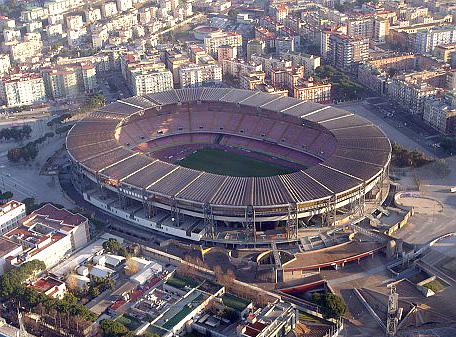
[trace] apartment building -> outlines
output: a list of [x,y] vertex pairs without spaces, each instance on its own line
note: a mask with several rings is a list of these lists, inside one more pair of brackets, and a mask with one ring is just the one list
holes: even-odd
[[421,30],[416,33],[415,48],[416,52],[424,54],[428,53],[432,53],[437,46],[452,44],[456,43],[456,26],[451,26],[445,27],[438,27],[428,30]]
[[23,218],[26,214],[25,204],[17,201],[12,200],[0,206],[0,235],[18,226],[19,220]]
[[273,16],[278,22],[283,22],[288,15],[289,11],[288,12],[288,7],[286,4],[280,3],[282,4],[278,4],[272,5],[270,9]]
[[22,246],[22,245],[0,236],[0,275],[2,275],[10,266],[9,262],[8,261],[18,255],[23,251]]
[[290,67],[283,69],[273,69],[271,72],[271,80],[274,87],[286,88],[292,91],[294,87],[298,84],[299,80],[303,79],[304,75],[304,67],[298,67],[296,68]]
[[373,33],[373,40],[376,42],[381,43],[385,43],[390,30],[390,22],[388,19],[384,18],[377,18],[374,20]]
[[262,70],[264,70],[267,76],[270,77],[273,69],[278,70],[288,69],[288,68],[292,67],[292,61],[284,58],[280,56],[276,57],[269,55],[252,55],[251,59],[254,63],[263,65],[262,66]]
[[307,77],[312,76],[317,68],[321,65],[321,58],[318,56],[302,53],[284,52],[279,55],[288,60],[292,60],[292,67],[304,66],[305,71],[304,76]]
[[102,6],[101,7],[101,11],[103,18],[108,18],[113,16],[118,13],[116,2],[103,2]]
[[47,268],[54,266],[62,260],[65,256],[73,251],[86,245],[90,238],[88,219],[81,215],[64,209],[59,209],[49,203],[22,219],[19,226],[3,234],[4,238],[22,246],[24,250],[16,256],[10,258],[7,262],[13,266],[18,266],[25,262],[36,259],[44,262]]
[[225,45],[230,45],[228,46],[237,47],[239,50],[242,46],[242,36],[234,32],[214,32],[204,39],[204,46],[208,54],[215,56],[217,56],[217,51],[218,47]]
[[233,60],[222,60],[222,71],[225,76],[227,74],[235,77],[239,77],[248,74],[252,72],[262,71],[263,69],[262,65],[254,62],[249,63],[239,59]]
[[315,83],[312,78],[307,79],[309,80],[303,81],[299,81],[297,85],[293,89],[293,97],[298,98],[302,100],[307,101],[319,103],[329,103],[331,100],[331,89],[332,85],[330,84],[319,83]]
[[29,40],[24,39],[23,41],[13,43],[6,46],[9,51],[11,58],[11,60],[19,63],[23,63],[29,61],[33,61],[33,59],[37,58],[41,55],[41,51],[43,44],[40,38],[35,38],[35,33],[30,33],[30,35],[34,34],[33,38],[31,35]]
[[8,73],[11,67],[10,58],[8,54],[0,54],[0,76],[2,76],[7,73]]
[[36,103],[44,102],[46,99],[46,95],[44,83],[42,76],[40,74],[32,73],[19,73],[6,77],[0,78],[0,100],[8,107],[15,107],[29,105]]
[[456,43],[454,44],[448,44],[436,46],[433,52],[433,55],[444,61],[444,62],[454,64],[453,59],[455,58],[454,55],[456,55]]
[[266,44],[263,40],[256,39],[252,39],[247,42],[246,53],[247,51],[247,61],[251,61],[252,54],[253,55],[261,55],[265,52]]
[[192,87],[196,87],[209,85],[214,84],[218,84],[222,82],[222,67],[217,64],[187,64],[179,68],[179,80],[181,88]]
[[76,8],[82,5],[84,5],[83,4],[82,0],[49,0],[44,2],[44,7],[50,15],[62,14],[74,8]]
[[447,135],[452,135],[456,134],[456,95],[454,91],[446,93],[444,97],[440,98],[435,98],[426,100],[424,104],[423,120],[432,127],[442,134]]
[[88,61],[84,63],[76,64],[59,65],[43,70],[43,77],[47,94],[49,98],[56,99],[74,97],[84,93],[92,93],[97,88],[96,69],[94,65]]
[[346,23],[347,27],[347,36],[354,38],[369,38],[373,37],[374,33],[374,27],[375,17],[372,15],[360,15],[360,16],[349,18]]
[[173,89],[173,75],[170,71],[165,68],[163,63],[163,66],[158,68],[152,69],[148,69],[138,68],[130,70],[131,75],[130,76],[131,79],[129,85],[134,95],[141,95],[165,91]]
[[131,0],[116,0],[117,8],[119,12],[127,11],[128,10],[132,8],[133,8],[133,1]]
[[365,38],[353,38],[343,34],[337,33],[333,33],[330,35],[329,48],[327,55],[327,61],[334,66],[345,71],[355,72],[357,65],[366,61],[369,56],[369,39]]
[[238,51],[237,47],[228,45],[224,45],[217,48],[217,58],[218,62],[221,62],[226,59],[234,59],[238,58],[238,54],[237,51]]
[[165,60],[167,68],[172,72],[173,77],[173,81],[175,84],[179,84],[180,79],[179,72],[179,68],[190,63],[190,58],[188,54],[184,52],[176,50],[168,50],[166,51],[165,52]]
[[262,71],[258,71],[254,72],[251,72],[247,74],[240,76],[240,88],[243,89],[251,90],[255,90],[258,85],[263,84],[264,84],[265,80],[265,73]]
[[393,78],[388,86],[387,94],[401,106],[406,109],[412,114],[423,114],[424,110],[424,104],[427,99],[435,97],[439,90],[435,86],[431,85],[421,78],[416,76],[413,74],[408,74]]

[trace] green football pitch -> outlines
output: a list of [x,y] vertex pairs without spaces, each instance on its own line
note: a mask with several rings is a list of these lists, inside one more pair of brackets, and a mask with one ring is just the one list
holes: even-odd
[[198,150],[185,158],[179,161],[178,164],[185,167],[207,172],[222,175],[248,177],[259,177],[270,176],[294,172],[294,170],[283,166],[251,158],[249,156],[218,149],[207,148]]

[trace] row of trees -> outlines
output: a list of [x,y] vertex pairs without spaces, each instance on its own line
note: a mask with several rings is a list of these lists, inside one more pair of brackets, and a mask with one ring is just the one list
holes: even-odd
[[402,147],[396,143],[392,143],[392,163],[394,166],[402,168],[407,167],[411,167],[416,168],[421,167],[434,161],[429,158],[422,153],[416,150],[410,151]]
[[12,162],[19,162],[21,161],[28,162],[35,159],[39,153],[38,146],[39,145],[45,142],[48,138],[52,138],[55,134],[52,132],[48,132],[41,137],[33,141],[29,142],[25,145],[21,147],[12,148],[8,151],[7,156],[8,160]]
[[61,123],[67,120],[72,117],[72,114],[68,113],[65,113],[60,115],[56,117],[55,117],[49,121],[48,120],[47,126],[51,127],[53,126],[63,124]]
[[[100,326],[102,330],[104,337],[131,337],[135,336],[134,331],[129,330],[125,325],[120,322],[115,320],[106,319],[101,321]],[[140,336],[145,337],[159,337],[159,335],[151,333],[146,331]]]
[[[38,203],[37,205],[35,198],[29,197],[31,198],[26,198],[21,201],[25,206],[26,208],[26,214],[29,215],[29,214],[45,205],[45,204],[49,202]],[[65,207],[64,206],[60,204],[54,203],[51,202],[51,204],[57,208],[61,209]]]
[[13,197],[13,193],[11,191],[7,191],[3,192],[0,190],[0,202],[3,203],[8,201],[12,199]]
[[352,100],[361,98],[366,96],[368,92],[366,88],[361,85],[353,80],[348,75],[341,71],[329,65],[325,65],[317,68],[314,75],[314,78],[319,81],[327,82],[332,83],[331,94],[333,100]]
[[97,316],[84,306],[79,304],[77,299],[73,294],[69,293],[61,300],[52,298],[26,285],[26,281],[33,279],[37,274],[46,269],[44,262],[37,260],[33,260],[24,263],[17,268],[11,269],[0,276],[0,302],[7,303],[13,302],[20,305],[26,309],[31,311],[38,312],[39,307],[43,307],[47,312],[56,311],[65,314],[78,317],[87,322],[94,322]]
[[18,127],[4,128],[0,130],[0,140],[4,140],[9,141],[9,140],[20,141],[30,138],[32,130],[32,129],[29,125],[25,125],[21,127]]

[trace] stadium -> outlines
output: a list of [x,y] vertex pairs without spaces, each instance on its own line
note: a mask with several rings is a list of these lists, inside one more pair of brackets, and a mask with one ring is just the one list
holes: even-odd
[[102,210],[137,226],[195,242],[258,245],[274,242],[291,242],[299,240],[303,229],[311,227],[328,227],[364,213],[366,204],[380,204],[387,195],[391,146],[387,137],[372,123],[349,112],[333,107],[260,92],[226,88],[189,88],[133,97],[104,106],[75,124],[67,136],[66,143],[71,162],[73,184],[88,202]]

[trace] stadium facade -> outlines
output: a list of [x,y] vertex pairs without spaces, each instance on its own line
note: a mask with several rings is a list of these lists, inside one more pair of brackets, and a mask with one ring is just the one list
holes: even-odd
[[[75,124],[67,136],[66,145],[71,161],[73,183],[87,201],[104,211],[138,226],[193,241],[241,244],[250,243],[287,242],[299,240],[301,228],[311,225],[331,226],[353,214],[362,214],[367,201],[380,203],[386,196],[391,150],[390,142],[381,130],[368,121],[345,110],[290,98],[246,90],[219,88],[189,88],[133,97],[107,105]],[[290,163],[293,173],[262,177],[237,177],[210,173],[179,166],[176,160],[185,153],[205,146],[239,150],[274,161]]]

